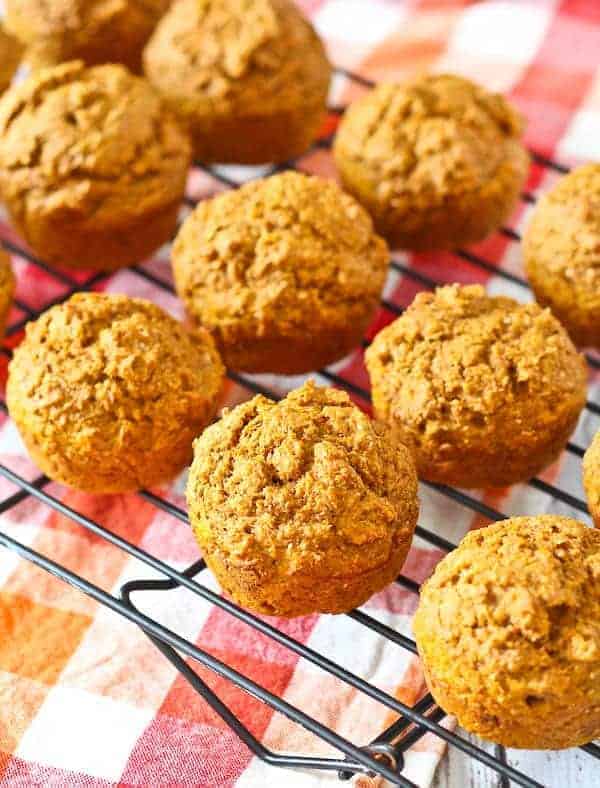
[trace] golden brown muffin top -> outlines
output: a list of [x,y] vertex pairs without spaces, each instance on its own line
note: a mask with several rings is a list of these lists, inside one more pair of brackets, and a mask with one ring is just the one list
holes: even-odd
[[329,324],[346,326],[349,311],[364,314],[364,304],[378,298],[387,273],[388,253],[386,243],[374,233],[371,219],[363,208],[332,181],[289,171],[268,178],[254,181],[234,191],[229,191],[199,205],[182,226],[173,248],[173,264],[178,292],[190,307],[192,314],[204,324],[227,333],[228,327],[242,321],[248,333],[268,333],[270,327],[277,324],[280,332],[308,329],[307,322],[316,313]]
[[127,444],[130,438],[132,453],[142,441],[158,452],[162,446],[172,445],[173,433],[183,428],[196,411],[203,412],[205,402],[214,400],[220,389],[224,370],[212,340],[207,334],[198,335],[193,342],[180,323],[148,301],[121,295],[78,293],[65,302],[46,311],[38,320],[27,324],[25,338],[15,351],[9,367],[7,398],[10,411],[29,423],[31,432],[39,439],[52,437],[69,442],[97,440],[102,446]]
[[14,202],[21,200],[24,212],[41,212],[71,217],[93,215],[95,220],[109,224],[123,214],[141,215],[180,199],[181,171],[187,167],[191,156],[189,141],[173,117],[163,106],[159,97],[146,81],[132,75],[121,65],[105,65],[86,68],[80,60],[43,69],[6,93],[0,102],[0,180]]
[[593,163],[579,167],[560,179],[553,188],[542,197],[538,203],[524,238],[525,253],[532,265],[543,265],[552,288],[560,285],[553,278],[564,281],[576,291],[578,301],[588,309],[596,309],[600,315],[600,164]]
[[5,29],[0,22],[0,92],[4,91],[10,85],[12,78],[20,63],[22,52],[22,48],[19,42],[5,31]]
[[30,43],[41,37],[66,36],[68,45],[74,49],[85,41],[92,39],[97,30],[118,17],[128,14],[134,20],[152,27],[169,6],[172,0],[50,0],[5,0],[7,25],[23,42]]
[[434,293],[420,292],[404,314],[378,334],[365,356],[373,384],[378,390],[386,412],[378,414],[387,419],[396,416],[414,431],[415,440],[438,442],[448,440],[466,446],[477,444],[489,445],[500,427],[517,442],[524,431],[540,429],[560,416],[563,407],[571,411],[575,399],[585,403],[587,374],[583,357],[577,353],[564,329],[548,310],[543,310],[535,303],[521,304],[507,297],[487,295],[480,285],[462,286],[455,284],[438,288]]
[[242,114],[263,115],[278,110],[322,103],[328,87],[331,70],[322,44],[309,23],[290,0],[179,0],[160,21],[146,48],[144,56],[145,71],[157,87],[172,99],[181,102],[182,111],[227,113],[233,111]]
[[564,700],[570,696],[574,705],[585,695],[590,702],[600,703],[600,532],[568,518],[550,515],[535,517],[515,517],[467,534],[458,547],[438,564],[432,576],[423,586],[414,625],[419,647],[434,675],[453,685],[457,691],[466,685],[475,693],[482,684],[494,689],[494,697],[503,703],[509,696],[517,714],[521,706],[532,710],[555,698]]
[[490,93],[469,80],[453,75],[443,74],[425,76],[403,84],[383,83],[352,104],[346,113],[340,126],[335,144],[336,152],[366,166],[379,181],[378,194],[383,199],[389,199],[396,210],[403,205],[408,196],[424,193],[429,204],[443,203],[444,197],[477,190],[494,176],[521,137],[523,120],[501,95]]
[[416,474],[409,453],[403,446],[393,443],[386,428],[373,422],[351,402],[345,391],[318,388],[311,381],[276,403],[260,396],[224,413],[222,420],[208,428],[195,443],[195,457],[190,474],[187,495],[192,522],[215,543],[227,562],[241,567],[251,565],[256,572],[269,575],[310,572],[315,578],[337,576],[373,569],[388,562],[395,543],[407,540],[406,523],[414,524],[418,510]]

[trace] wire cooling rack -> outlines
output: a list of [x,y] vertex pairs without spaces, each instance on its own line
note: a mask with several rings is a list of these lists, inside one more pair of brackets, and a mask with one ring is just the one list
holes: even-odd
[[[344,780],[358,773],[377,773],[396,785],[413,786],[402,774],[405,752],[429,731],[498,774],[502,785],[511,782],[532,788],[543,784],[509,764],[503,747],[486,748],[474,743],[459,730],[456,734],[439,724],[445,715],[428,693],[411,707],[268,623],[218,595],[201,582],[205,564],[200,560],[182,573],[60,501],[45,489],[49,479],[42,475],[31,481],[0,463],[0,475],[16,486],[18,490],[0,503],[1,514],[31,496],[155,570],[164,579],[131,581],[122,586],[120,599],[0,531],[0,544],[138,625],[162,653],[256,756],[273,766],[334,771]],[[354,743],[140,611],[131,597],[150,591],[168,593],[177,588],[185,588],[377,702],[399,716],[396,721],[369,743]],[[340,752],[339,758],[281,754],[266,749],[200,677],[183,657],[191,658],[305,728]],[[20,299],[14,304],[24,315],[8,327],[3,353],[10,357],[10,347],[27,322],[51,306],[67,299],[75,292],[94,289],[111,275],[101,272],[83,279],[52,268],[18,244],[4,239],[6,249],[47,272],[63,289],[58,297],[34,309]],[[468,493],[441,485],[424,483],[439,494],[491,522],[508,516]],[[525,280],[470,251],[459,250],[452,253],[473,270],[475,280],[482,271],[493,274],[510,285],[528,288]],[[357,609],[347,614],[351,619],[401,648],[416,654],[414,641],[362,611]],[[575,494],[535,477],[528,484],[577,512],[588,514],[585,502]],[[397,259],[391,261],[391,271],[397,276],[409,278],[418,289],[431,289],[442,283]],[[363,405],[370,403],[370,392],[331,369],[322,369],[317,375],[331,384],[346,388]],[[188,522],[186,512],[166,499],[146,490],[138,494],[151,504],[179,521]],[[329,151],[334,133],[321,137],[304,156],[276,167],[261,170],[261,175],[289,168],[302,168],[303,160],[320,150]],[[231,379],[251,392],[278,398],[278,393],[262,383],[262,379],[228,372]],[[232,177],[231,170],[196,166],[225,188],[235,188],[249,178]],[[415,532],[428,545],[447,553],[456,545],[422,525]],[[369,88],[374,83],[359,75],[337,68],[336,85]],[[131,269],[140,277],[172,293],[172,285],[146,267],[136,266]],[[563,174],[569,169],[533,152],[533,166]],[[403,574],[395,581],[414,596],[420,592],[418,583]],[[381,308],[394,317],[402,312],[404,306],[383,298]],[[582,458],[585,448],[570,441],[565,450],[576,458]],[[498,231],[512,242],[521,240],[518,231],[505,226]],[[580,748],[600,761],[600,745],[591,743]],[[591,370],[600,370],[600,356],[586,355]],[[588,400],[586,407],[591,414],[600,415],[600,403]],[[344,107],[330,107],[331,129]],[[533,193],[524,192],[521,199],[528,204],[536,201]],[[196,201],[188,196],[185,203],[192,208]],[[0,408],[6,411],[6,404],[0,399]]]

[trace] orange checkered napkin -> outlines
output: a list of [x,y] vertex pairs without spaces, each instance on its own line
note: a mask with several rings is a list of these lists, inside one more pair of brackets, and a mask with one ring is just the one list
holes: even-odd
[[[44,572],[0,548],[0,786],[108,786],[281,786],[337,785],[336,775],[276,770],[253,756],[136,627]],[[448,0],[304,0],[303,5],[328,45],[332,61],[376,80],[400,78],[424,69],[456,71],[506,93],[529,118],[527,141],[534,149],[569,164],[600,157],[600,4],[578,0],[504,0],[471,3]],[[142,610],[356,743],[366,744],[392,721],[386,709],[184,589],[140,595]],[[29,496],[0,515],[0,530],[115,594],[128,579],[156,576],[145,566]],[[407,703],[414,703],[425,690],[419,664],[409,652],[374,635],[348,617],[312,616],[289,621],[276,620],[274,625]],[[52,484],[45,488],[60,500],[180,570],[198,559],[198,551],[188,527],[138,496],[90,497]],[[274,750],[307,754],[333,754],[323,742],[213,674],[199,668],[200,675],[266,745]],[[519,285],[450,254],[397,255],[404,264],[439,281],[478,281],[524,300],[531,295]],[[486,520],[438,493],[423,488],[421,524],[453,542]],[[35,310],[65,293],[66,285],[16,253],[13,257],[20,301]],[[475,494],[483,503],[512,515],[568,508],[538,490],[519,485],[509,490]],[[368,602],[368,613],[408,636],[417,597],[400,586],[392,586]],[[181,317],[181,304],[164,289],[131,269],[104,278],[98,288],[150,298]],[[419,786],[429,786],[443,749],[439,740],[427,735],[407,754],[404,775]],[[37,476],[10,421],[3,415],[0,425],[0,461],[30,480]],[[476,248],[474,252],[512,273],[522,273],[519,245],[499,233]],[[442,553],[417,537],[403,573],[418,581],[425,579]],[[580,490],[579,459],[567,455],[543,477],[565,489]],[[421,285],[394,269],[386,286],[386,299],[404,306]],[[197,170],[190,176],[189,194],[198,200],[224,187],[219,181]],[[328,151],[310,151],[298,164],[303,170],[334,175]],[[335,369],[361,387],[368,385],[360,351]],[[332,88],[332,103],[342,105],[366,89],[337,75]],[[143,270],[169,283],[168,248],[143,266]],[[589,412],[580,424],[574,440],[586,446],[599,423]],[[533,165],[529,190],[546,189],[557,175]],[[183,507],[182,480],[171,490],[158,491]],[[226,397],[231,404],[248,396],[247,391],[231,383]],[[263,379],[281,393],[300,380]],[[371,335],[395,316],[383,308],[371,329]],[[15,487],[1,480],[0,502],[15,494]],[[1,215],[1,237],[19,242]],[[526,218],[526,203],[511,224],[519,230]],[[355,782],[372,788],[379,780],[361,777]],[[12,322],[27,316],[15,307]],[[216,588],[207,572],[202,581]]]

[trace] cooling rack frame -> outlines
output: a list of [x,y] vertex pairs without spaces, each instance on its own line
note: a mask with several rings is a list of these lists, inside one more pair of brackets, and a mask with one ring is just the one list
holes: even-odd
[[[379,774],[393,784],[410,787],[414,784],[401,775],[406,751],[427,733],[432,733],[499,774],[502,785],[512,782],[530,788],[544,788],[541,783],[508,764],[504,748],[497,746],[492,753],[468,740],[460,731],[450,731],[440,724],[445,715],[428,693],[410,707],[263,620],[212,591],[198,580],[206,566],[201,560],[181,572],[60,501],[44,489],[50,480],[42,475],[31,481],[0,463],[0,474],[18,490],[0,503],[0,515],[31,496],[158,572],[164,579],[133,579],[120,588],[120,597],[114,596],[45,556],[0,531],[0,544],[99,602],[140,627],[157,648],[257,757],[272,765],[286,768],[336,771],[343,780],[359,773]],[[358,746],[329,728],[145,614],[133,601],[133,596],[149,591],[166,593],[182,586],[299,655],[333,676],[375,700],[398,715],[398,719],[368,744]],[[339,750],[344,757],[318,757],[275,753],[264,746],[196,673],[184,656],[210,669]],[[4,238],[2,245],[52,276],[67,290],[35,310],[18,298],[15,303],[24,316],[8,327],[7,338],[19,333],[26,323],[54,304],[62,302],[76,292],[91,290],[113,275],[109,272],[96,273],[81,281],[67,273],[52,268],[18,244]],[[508,516],[465,492],[442,485],[424,484],[492,522]],[[416,654],[414,641],[358,609],[345,615],[409,652]],[[527,281],[465,248],[452,252],[469,265],[505,279],[512,284],[527,288]],[[587,514],[586,504],[579,497],[535,477],[529,484],[575,510]],[[365,404],[370,403],[370,392],[330,369],[319,370],[318,375],[332,385],[342,386]],[[422,288],[431,289],[443,283],[393,258],[390,267]],[[146,490],[139,493],[148,503],[187,524],[187,513],[166,499]],[[252,392],[278,399],[278,394],[253,378],[228,371],[229,378]],[[331,148],[333,133],[320,138],[303,156],[260,173],[269,174],[298,166],[312,151]],[[455,548],[452,542],[420,525],[415,534],[434,547],[446,552]],[[246,181],[232,178],[221,169],[195,164],[226,188],[236,188]],[[140,265],[129,269],[155,286],[173,293],[171,285]],[[336,77],[366,88],[374,86],[371,79],[338,67]],[[565,174],[568,168],[532,151],[532,160],[541,167]],[[411,594],[419,594],[419,584],[402,574],[395,581]],[[402,313],[402,306],[382,298],[382,307],[394,316]],[[600,761],[600,745],[591,742],[580,748]],[[585,449],[570,440],[565,450],[581,459]],[[521,236],[508,226],[498,230],[511,241],[518,242]],[[600,371],[600,356],[586,355],[590,368]],[[586,409],[600,416],[600,403],[588,400]],[[524,202],[533,203],[536,197],[528,191],[521,195]],[[330,115],[339,116],[345,108],[332,105]],[[185,203],[192,208],[197,201],[186,196]],[[10,357],[10,347],[2,346],[0,351]],[[5,402],[0,400],[0,409],[7,411]]]

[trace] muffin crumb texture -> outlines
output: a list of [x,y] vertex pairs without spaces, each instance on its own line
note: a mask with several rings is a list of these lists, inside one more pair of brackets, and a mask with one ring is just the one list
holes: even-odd
[[180,324],[151,302],[124,296],[82,293],[45,312],[37,321],[28,323],[25,338],[16,350],[9,367],[6,404],[34,461],[51,478],[83,491],[109,493],[133,490],[170,481],[191,461],[193,440],[215,416],[224,370],[210,336],[191,340]]
[[7,28],[27,47],[26,59],[33,69],[55,65],[74,59],[82,59],[88,66],[108,63],[122,63],[134,71],[140,71],[142,50],[155,25],[171,4],[171,0],[50,0],[5,0]]
[[344,185],[372,214],[378,231],[395,247],[418,250],[451,248],[480,240],[496,229],[514,208],[528,171],[529,159],[521,141],[523,123],[521,118],[501,95],[490,93],[472,82],[454,75],[429,75],[404,84],[381,84],[350,106],[341,122],[334,146],[335,159]]
[[531,285],[539,302],[550,307],[578,345],[600,348],[600,164],[589,164],[578,168],[559,180],[555,187],[540,199],[524,237],[523,248],[526,270]]
[[175,228],[179,206],[184,192],[191,153],[187,137],[148,84],[117,64],[86,69],[82,62],[72,62],[38,72],[6,94],[0,102],[0,189],[15,224],[42,259],[51,263],[81,268],[112,269],[139,262],[169,238]]
[[294,3],[287,0],[179,0],[161,20],[144,53],[144,72],[176,113],[185,119],[192,133],[195,156],[203,161],[255,164],[282,161],[301,154],[314,139],[324,118],[331,71],[322,43]]
[[558,749],[582,745],[600,735],[600,532],[568,518],[549,515],[534,517],[516,517],[467,534],[458,548],[441,561],[430,580],[422,586],[420,602],[414,621],[414,631],[430,689],[437,702],[467,730],[504,746],[531,749]]
[[600,429],[596,434],[594,439],[585,454],[583,462],[584,478],[584,485],[587,497],[588,505],[591,514],[597,527],[600,528]]
[[373,389],[373,401],[378,417],[391,424],[399,439],[413,450],[420,476],[433,481],[465,487],[501,486],[527,480],[558,457],[574,427],[586,399],[587,370],[582,356],[577,353],[565,331],[551,313],[535,304],[520,304],[510,298],[488,296],[481,286],[449,285],[430,293],[420,293],[402,316],[379,333],[365,355]]
[[185,222],[175,242],[172,258],[176,287],[192,320],[212,333],[228,367],[250,372],[297,373],[312,371],[341,358],[358,345],[377,308],[388,267],[387,244],[374,233],[370,217],[354,199],[340,190],[334,182],[293,172],[288,172],[259,180],[201,203]]
[[405,561],[418,515],[416,473],[406,448],[393,444],[385,427],[374,423],[352,403],[345,392],[319,388],[310,382],[277,403],[260,396],[225,413],[222,420],[208,428],[195,443],[195,457],[190,474],[187,492],[191,523],[205,559],[223,587],[237,602],[260,613],[292,617],[315,612],[345,612],[362,603],[393,580]]

